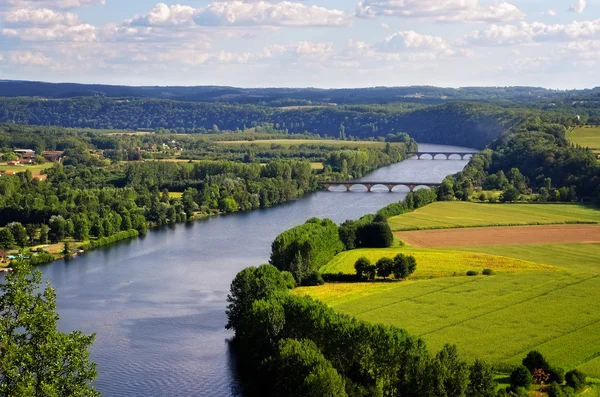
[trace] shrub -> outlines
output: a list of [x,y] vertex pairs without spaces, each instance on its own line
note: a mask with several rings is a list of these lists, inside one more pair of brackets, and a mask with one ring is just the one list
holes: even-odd
[[532,380],[532,375],[526,366],[521,365],[512,372],[510,376],[510,383],[512,388],[515,389],[519,387],[527,388],[531,386]]
[[550,382],[555,382],[559,384],[563,384],[565,381],[565,373],[564,369],[556,367],[549,367],[547,370],[550,376]]
[[466,272],[466,275],[469,276],[478,276],[479,274],[479,272],[478,271],[470,270]]
[[302,286],[316,286],[323,285],[325,282],[323,278],[320,273],[316,272],[312,272],[306,276],[302,281]]
[[491,269],[484,269],[482,272],[482,274],[488,276],[493,275],[496,273]]
[[569,397],[575,395],[575,392],[573,388],[569,387],[564,387],[559,384],[555,382],[551,384],[551,386],[547,389],[549,397]]
[[582,372],[576,369],[574,369],[566,373],[565,378],[567,386],[572,387],[575,391],[579,391],[583,389],[586,383],[586,375]]

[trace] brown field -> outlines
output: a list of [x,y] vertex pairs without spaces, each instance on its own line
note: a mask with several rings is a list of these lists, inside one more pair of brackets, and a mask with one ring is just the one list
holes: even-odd
[[425,248],[444,247],[481,246],[527,244],[544,244],[581,242],[585,243],[600,242],[600,225],[577,225],[570,225],[522,226],[473,228],[438,230],[431,230],[398,232],[394,233],[397,238],[412,246]]

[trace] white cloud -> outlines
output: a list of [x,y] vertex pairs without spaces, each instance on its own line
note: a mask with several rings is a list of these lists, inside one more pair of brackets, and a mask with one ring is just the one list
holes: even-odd
[[390,52],[396,52],[406,50],[431,50],[437,53],[453,54],[446,40],[440,37],[421,34],[414,31],[402,31],[394,34],[388,37],[383,41],[377,44],[376,48],[381,51]]
[[4,22],[9,25],[57,25],[59,24],[71,26],[76,25],[81,23],[78,16],[72,12],[62,13],[45,8],[37,9],[29,7],[25,8],[21,8],[8,11],[3,18]]
[[106,5],[106,0],[2,0],[0,3],[0,9],[2,6],[15,7],[45,7],[55,9],[72,9],[85,6],[90,6],[96,4]]
[[138,15],[126,22],[127,25],[150,26],[173,26],[189,24],[193,24],[194,8],[182,5],[176,5],[168,6],[163,3],[159,3],[146,14]]
[[600,41],[586,40],[588,41],[581,41],[568,43],[566,47],[563,49],[566,54],[570,56],[575,56],[583,60],[600,60]]
[[318,6],[310,6],[300,3],[285,1],[278,3],[270,3],[263,1],[252,3],[247,3],[240,1],[225,1],[212,3],[206,7],[197,10],[194,18],[195,24],[205,26],[246,26],[257,25],[280,26],[345,26],[351,22],[351,17],[342,11]]
[[89,42],[96,41],[97,37],[97,30],[94,26],[87,24],[74,25],[76,26],[57,25],[48,27],[16,29],[3,29],[2,34],[7,37],[12,38],[18,37],[19,39],[27,41],[61,41],[84,42]]
[[543,15],[547,15],[553,17],[557,15],[557,13],[555,9],[550,9],[547,11],[542,13]]
[[578,0],[570,6],[569,11],[579,13],[583,13],[587,5],[587,1],[585,0]]
[[526,15],[515,6],[506,2],[485,6],[480,5],[478,0],[363,0],[356,6],[356,15],[360,17],[391,16],[441,22],[469,23],[488,22],[504,22],[523,19]]
[[28,51],[24,52],[14,52],[9,55],[9,59],[11,63],[18,65],[31,66],[45,66],[49,64],[51,60],[46,56],[40,52],[35,53]]
[[381,23],[380,26],[384,29],[389,29],[389,25],[385,23]]
[[458,43],[464,45],[474,44],[477,45],[504,45],[527,44],[539,42],[556,41],[569,41],[583,39],[589,39],[600,36],[600,19],[591,21],[575,21],[570,24],[565,25],[559,24],[550,25],[538,22],[529,23],[523,22],[518,25],[491,25],[484,29],[472,32],[464,36]]

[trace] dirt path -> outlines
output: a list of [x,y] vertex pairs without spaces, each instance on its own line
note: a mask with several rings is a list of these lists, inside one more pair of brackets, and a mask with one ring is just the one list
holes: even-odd
[[575,242],[590,243],[595,242],[600,243],[600,225],[546,225],[540,226],[492,227],[417,231],[398,232],[394,233],[396,237],[410,245],[417,247],[429,248],[436,247],[482,246],[493,245],[537,244],[566,243]]

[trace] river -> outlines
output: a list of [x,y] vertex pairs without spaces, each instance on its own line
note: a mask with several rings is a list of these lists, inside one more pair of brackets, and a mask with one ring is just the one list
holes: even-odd
[[[378,192],[367,193],[356,187],[353,193],[318,192],[287,204],[268,209],[217,217],[149,232],[145,237],[86,254],[69,262],[57,261],[41,268],[45,278],[50,279],[58,294],[57,304],[62,332],[79,329],[86,333],[97,333],[97,339],[92,349],[92,357],[98,364],[97,388],[105,397],[192,396],[235,396],[234,359],[229,352],[228,342],[233,333],[224,330],[226,298],[230,282],[242,268],[267,262],[270,254],[270,244],[278,234],[313,217],[329,217],[338,223],[370,213],[404,197],[402,192],[389,193],[383,186]],[[439,182],[447,175],[460,171],[468,162],[459,160],[422,160],[410,159],[373,172],[366,180]],[[467,151],[471,149],[446,146],[421,144],[420,151]]]

